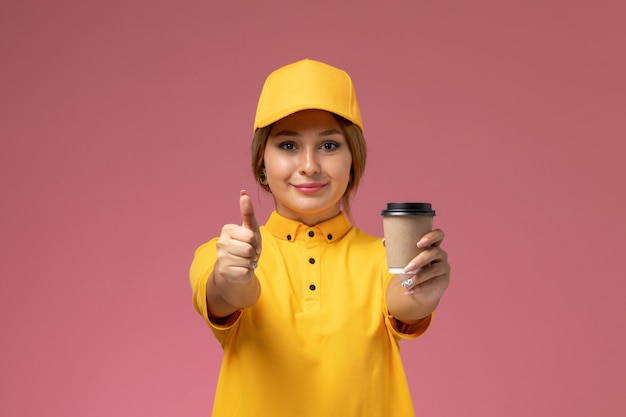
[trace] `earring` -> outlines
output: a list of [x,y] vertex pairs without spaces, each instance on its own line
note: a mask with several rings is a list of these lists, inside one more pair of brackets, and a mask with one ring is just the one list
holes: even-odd
[[258,178],[259,183],[262,185],[267,185],[267,178],[265,169],[263,169],[262,173]]

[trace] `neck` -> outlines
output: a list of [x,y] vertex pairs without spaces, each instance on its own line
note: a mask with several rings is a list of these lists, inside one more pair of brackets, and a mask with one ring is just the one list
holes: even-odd
[[338,207],[333,210],[326,211],[323,213],[298,213],[291,211],[282,209],[277,207],[276,212],[282,216],[290,219],[304,224],[308,226],[314,226],[324,222],[338,215],[341,211]]

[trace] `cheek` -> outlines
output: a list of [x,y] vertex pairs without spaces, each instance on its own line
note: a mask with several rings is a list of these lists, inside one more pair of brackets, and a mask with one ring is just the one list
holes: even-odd
[[282,177],[290,174],[290,172],[292,169],[292,162],[288,159],[279,157],[272,152],[266,152],[264,160],[264,164],[268,178],[269,179],[273,177]]
[[342,177],[345,178],[346,182],[349,182],[351,179],[352,163],[352,159],[350,156],[346,157],[342,165],[343,169],[342,170]]

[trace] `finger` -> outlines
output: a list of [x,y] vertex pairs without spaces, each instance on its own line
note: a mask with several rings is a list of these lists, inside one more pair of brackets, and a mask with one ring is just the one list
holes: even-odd
[[242,226],[256,233],[260,230],[255,216],[254,209],[252,202],[246,191],[242,190],[240,193],[240,208],[242,219]]
[[449,285],[449,276],[445,275],[439,275],[417,284],[414,284],[409,287],[404,287],[405,291],[404,294],[408,296],[413,295],[418,295],[422,298],[425,297],[429,298],[433,301],[440,299],[445,292]]
[[236,241],[231,241],[227,246],[218,250],[217,263],[219,266],[219,270],[222,275],[230,277],[243,277],[251,271],[255,269],[258,259],[253,247],[251,245],[244,242]]
[[240,240],[235,237],[229,241],[227,245],[219,245],[220,242],[218,242],[218,249],[220,249],[221,253],[227,256],[234,258],[240,258],[244,260],[254,260],[258,258],[258,254],[257,254],[253,245],[250,241],[250,239],[254,239],[249,235],[250,231],[242,228],[241,229],[248,236],[245,237],[247,240],[242,239]]
[[428,265],[433,263],[437,263],[442,261],[447,260],[447,253],[441,248],[437,246],[426,248],[422,251],[414,258],[408,263],[404,269],[405,273],[413,273],[417,272],[424,267]]
[[219,274],[225,277],[230,281],[246,281],[250,279],[250,274],[254,269],[252,265],[253,261],[246,264],[230,264],[223,262],[220,263],[216,264],[216,268],[219,270]]
[[402,286],[406,291],[411,292],[418,287],[422,289],[429,285],[435,285],[435,283],[442,285],[446,288],[449,281],[450,271],[450,266],[446,263],[431,264],[424,268],[417,274],[409,277],[405,276],[402,278],[406,278],[402,282]]
[[417,243],[417,248],[424,248],[434,246],[440,246],[444,238],[444,232],[440,229],[435,229],[422,237]]
[[254,233],[255,239],[252,244],[258,256],[260,256],[261,252],[262,241],[261,236],[259,225],[256,218],[253,205],[251,200],[246,191],[242,190],[240,193],[240,208],[242,219],[242,227],[252,231]]

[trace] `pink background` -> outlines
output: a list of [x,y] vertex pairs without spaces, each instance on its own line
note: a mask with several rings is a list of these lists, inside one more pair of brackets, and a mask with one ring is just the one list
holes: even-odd
[[626,8],[624,1],[415,1],[375,2],[320,0],[315,2],[160,0],[59,1],[3,0],[0,6],[0,240],[0,347],[0,416],[208,416],[222,351],[192,306],[187,272],[195,248],[220,231],[222,223],[239,221],[238,191],[250,189],[261,222],[274,205],[254,184],[247,165],[255,102],[265,76],[274,68],[307,56],[347,69],[358,88],[371,155],[366,175],[353,206],[357,226],[380,236],[380,209],[387,200],[430,200],[437,210],[436,226],[445,229],[453,281],[428,334],[403,348],[418,416],[625,416],[626,412],[625,212]]

